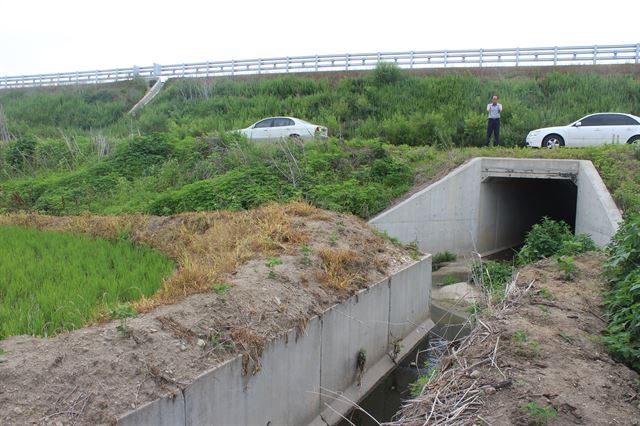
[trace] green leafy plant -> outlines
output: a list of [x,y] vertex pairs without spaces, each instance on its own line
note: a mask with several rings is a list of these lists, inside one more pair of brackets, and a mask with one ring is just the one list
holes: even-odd
[[474,282],[490,293],[491,297],[495,300],[502,300],[507,285],[513,280],[514,268],[510,263],[494,261],[488,261],[477,261],[472,264],[472,270],[471,275]]
[[533,421],[535,425],[539,426],[543,426],[547,425],[549,421],[557,417],[557,411],[551,405],[545,406],[540,406],[536,401],[532,401],[521,408]]
[[550,318],[550,311],[548,307],[544,305],[537,305],[537,306],[541,312],[543,317],[545,320]]
[[523,330],[516,330],[512,335],[512,341],[517,344],[520,344],[528,342],[529,337],[527,331]]
[[212,290],[217,296],[218,294],[218,299],[222,304],[226,304],[227,302],[225,295],[232,286],[231,284],[225,283],[216,283],[212,285]]
[[616,359],[625,363],[640,373],[640,267],[640,215],[628,215],[607,248],[608,259],[605,264],[605,272],[610,281],[610,288],[605,295],[605,304],[604,315],[608,323],[607,329],[603,341]]
[[282,265],[283,263],[281,259],[277,258],[268,258],[265,264],[269,270],[268,274],[268,278],[273,279],[277,278],[276,277],[275,266]]
[[454,276],[449,275],[445,277],[443,281],[442,286],[445,286],[455,284],[460,281]]
[[563,272],[562,280],[566,281],[573,281],[576,270],[574,259],[572,256],[558,256],[556,259],[559,267]]
[[110,314],[113,319],[119,319],[120,321],[119,325],[116,326],[116,330],[125,337],[129,337],[131,335],[131,331],[127,321],[128,318],[134,318],[138,315],[134,308],[129,304],[120,304],[110,309]]
[[402,244],[398,238],[390,236],[386,230],[382,230],[373,229],[374,234],[380,237],[389,241],[393,244],[397,246],[402,246]]
[[448,251],[443,252],[439,252],[434,255],[432,259],[432,270],[435,271],[441,268],[443,263],[455,261],[457,257],[456,255]]
[[537,290],[536,294],[544,299],[545,299],[549,301],[555,301],[555,297],[551,291],[547,288],[543,287],[538,290]]
[[562,221],[557,221],[544,217],[539,224],[535,224],[527,234],[524,245],[518,253],[517,258],[519,264],[525,264],[556,255],[565,256],[571,256],[589,251],[595,250],[596,247],[590,236],[585,234],[577,235],[573,235],[568,225]]
[[300,251],[303,257],[302,262],[305,266],[310,266],[312,263],[311,255],[313,254],[313,251],[310,246],[306,245],[302,245],[304,246],[301,246]]
[[425,388],[429,383],[438,373],[438,369],[434,367],[429,367],[428,362],[424,368],[428,370],[428,374],[420,375],[416,381],[410,384],[409,388],[410,392],[413,397],[417,397],[421,395]]
[[571,336],[561,332],[559,335],[563,340],[566,343],[572,345],[574,342],[574,338]]

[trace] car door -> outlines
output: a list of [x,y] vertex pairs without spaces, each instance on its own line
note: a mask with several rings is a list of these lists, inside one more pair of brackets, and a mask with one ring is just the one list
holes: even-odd
[[268,140],[271,138],[272,128],[274,120],[273,118],[269,118],[258,122],[251,128],[251,132],[250,139],[259,140]]
[[603,126],[604,122],[604,114],[594,114],[580,119],[580,126],[576,126],[580,135],[573,146],[584,146],[597,145],[604,139],[606,132],[606,126]]
[[609,143],[623,144],[636,133],[638,124],[633,118],[623,114],[608,114],[607,122],[611,129],[612,137],[613,141]]
[[295,132],[295,123],[291,119],[283,117],[279,117],[274,119],[274,124],[272,130],[272,138],[277,139],[290,136],[289,135]]

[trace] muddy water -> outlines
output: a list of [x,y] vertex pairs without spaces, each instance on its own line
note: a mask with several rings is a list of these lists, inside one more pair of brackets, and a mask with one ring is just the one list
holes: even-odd
[[[437,367],[441,356],[449,342],[464,337],[469,331],[463,326],[465,319],[435,306],[432,310],[432,317],[436,325],[411,353],[400,362],[398,366],[377,385],[365,399],[358,403],[367,414],[360,410],[355,409],[338,426],[350,426],[349,422],[357,426],[373,426],[385,422],[391,421],[401,407],[404,400],[411,398],[411,386],[420,376],[429,374],[432,368]],[[375,422],[371,417],[375,418]]]

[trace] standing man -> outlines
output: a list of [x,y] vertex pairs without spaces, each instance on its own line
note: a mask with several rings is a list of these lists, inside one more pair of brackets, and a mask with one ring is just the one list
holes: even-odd
[[500,122],[500,116],[503,109],[502,105],[498,101],[498,96],[494,95],[491,102],[487,106],[488,115],[487,136],[485,145],[489,146],[490,142],[491,134],[494,133],[494,146],[499,146]]

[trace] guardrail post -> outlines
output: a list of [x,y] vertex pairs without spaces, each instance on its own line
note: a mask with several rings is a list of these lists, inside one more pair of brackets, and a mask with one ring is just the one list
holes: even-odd
[[519,65],[520,53],[520,49],[518,48],[520,47],[516,48],[516,67],[520,66]]
[[319,68],[319,59],[318,55],[315,55],[315,72],[317,72]]
[[290,67],[290,58],[288,57],[286,57],[286,72],[289,73]]
[[206,63],[206,77],[209,78],[210,74],[210,63],[208,60]]
[[558,48],[556,45],[554,48],[554,66],[558,65],[557,64]]
[[235,74],[235,60],[232,60],[232,66],[231,75],[234,76]]
[[597,57],[598,49],[597,45],[593,47],[593,65],[596,65],[597,63]]
[[79,72],[76,72],[75,75],[75,79],[76,85],[79,84]]
[[347,72],[349,70],[350,60],[350,54],[346,54],[346,68]]
[[479,52],[479,67],[482,67],[483,65],[483,49],[480,49]]
[[261,74],[262,72],[262,61],[261,57],[258,61],[258,74]]
[[415,52],[413,51],[411,51],[410,62],[410,69],[412,69],[414,68]]
[[447,50],[444,50],[444,66],[446,69],[448,62],[448,54]]
[[636,44],[636,49],[635,62],[637,65],[640,61],[640,43],[638,44]]

